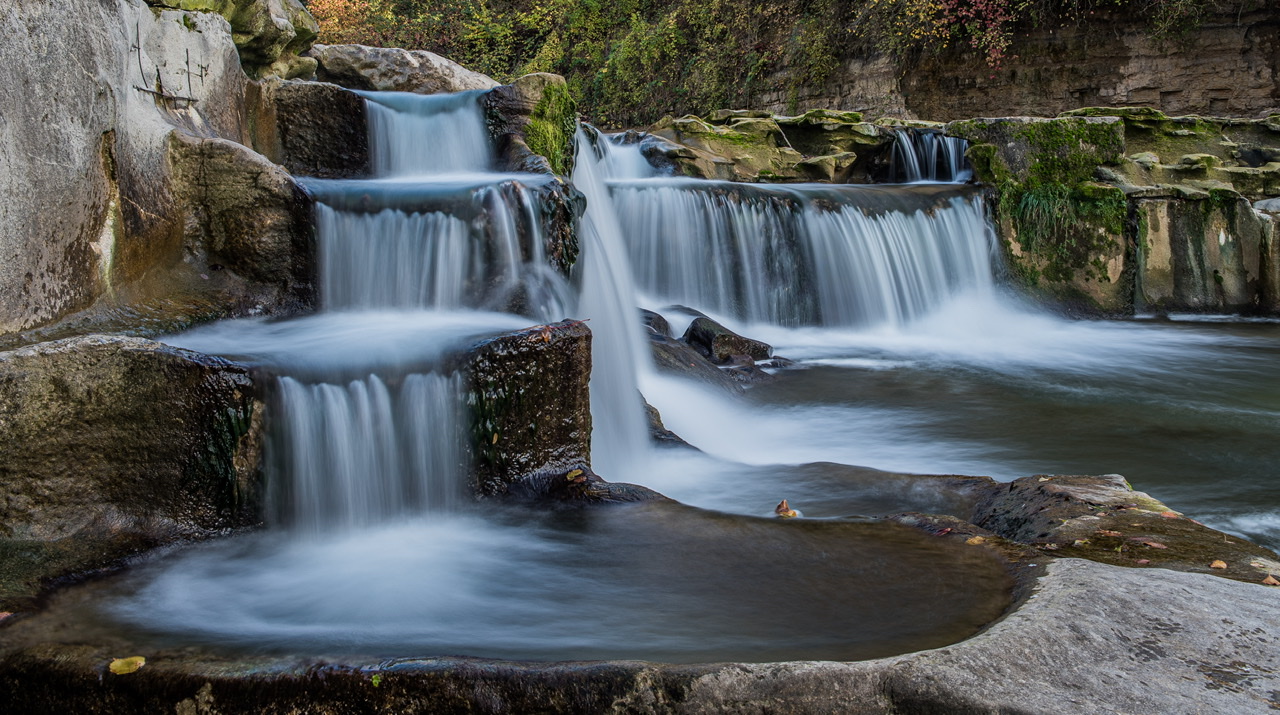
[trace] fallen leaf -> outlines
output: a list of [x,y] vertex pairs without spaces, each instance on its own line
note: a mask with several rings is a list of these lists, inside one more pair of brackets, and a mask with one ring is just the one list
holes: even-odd
[[982,536],[974,536],[966,540],[966,544],[971,545],[979,545],[985,543],[986,539]]
[[13,613],[11,612],[0,612],[0,621],[2,621],[9,617],[13,615]]
[[1280,580],[1276,579],[1274,575],[1268,575],[1261,583],[1266,585],[1275,586],[1280,586]]
[[1060,547],[1060,545],[1055,543],[1045,543],[1041,548],[1048,550],[1058,550]]
[[1139,559],[1135,562],[1140,565],[1145,565],[1150,563],[1150,559]]
[[1166,518],[1179,518],[1181,515],[1176,512],[1172,511],[1165,511],[1160,513],[1160,516]]
[[1210,568],[1215,569],[1224,569],[1228,568],[1227,562],[1220,560],[1215,560],[1210,564]]
[[1161,543],[1154,541],[1146,540],[1139,542],[1151,548],[1162,549],[1167,549],[1168,547]]
[[379,687],[382,681],[383,677],[381,674],[374,674],[371,679],[371,682],[374,687]]
[[1110,530],[1101,529],[1097,531],[1097,533],[1104,536],[1115,537],[1122,536],[1121,532]]
[[939,531],[936,535],[941,536],[945,535],[951,532],[953,529],[948,527],[943,529]]
[[113,659],[109,665],[109,669],[113,674],[120,675],[133,673],[140,669],[146,662],[145,657],[139,656],[134,656],[125,658]]
[[1076,539],[1072,545],[1076,547],[1082,547],[1087,545],[1090,543],[1088,539]]
[[566,478],[568,481],[572,481],[576,478],[582,475],[585,472],[581,469],[574,469],[567,473]]
[[499,438],[499,434],[495,432],[492,439],[492,444],[496,444],[497,443]]

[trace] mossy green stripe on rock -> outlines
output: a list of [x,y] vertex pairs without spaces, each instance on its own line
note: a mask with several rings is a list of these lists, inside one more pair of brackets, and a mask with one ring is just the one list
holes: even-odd
[[535,107],[524,130],[526,143],[533,152],[546,158],[555,172],[566,176],[572,169],[574,135],[577,125],[577,108],[565,84],[547,83],[543,90],[542,96]]

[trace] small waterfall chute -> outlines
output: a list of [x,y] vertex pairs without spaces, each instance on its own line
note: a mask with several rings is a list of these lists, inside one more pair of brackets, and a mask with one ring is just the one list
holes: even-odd
[[969,143],[961,138],[947,136],[940,131],[919,129],[900,129],[895,132],[895,139],[891,156],[890,171],[890,181],[906,183],[931,182],[964,182],[972,179],[973,171],[965,155]]

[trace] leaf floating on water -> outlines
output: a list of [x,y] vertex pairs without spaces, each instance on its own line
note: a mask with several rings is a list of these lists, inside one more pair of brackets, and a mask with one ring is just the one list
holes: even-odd
[[113,674],[120,675],[133,673],[140,669],[147,662],[144,656],[134,656],[125,658],[113,659],[109,665],[109,669]]
[[1210,564],[1210,568],[1215,569],[1225,569],[1229,567],[1226,562],[1222,560],[1215,560]]
[[982,536],[974,536],[966,540],[966,544],[971,545],[980,545],[985,543],[986,539]]
[[1280,580],[1276,579],[1276,577],[1272,575],[1268,575],[1261,583],[1266,585],[1273,586],[1280,586]]

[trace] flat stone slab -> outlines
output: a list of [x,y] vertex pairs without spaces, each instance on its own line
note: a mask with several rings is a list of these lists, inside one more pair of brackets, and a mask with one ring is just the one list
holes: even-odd
[[302,708],[309,712],[387,711],[426,708],[442,712],[500,712],[535,709],[567,712],[902,713],[906,712],[1025,713],[1245,713],[1280,708],[1280,589],[1161,569],[1130,569],[1074,559],[1051,562],[1032,596],[1010,615],[970,640],[939,649],[866,662],[805,662],[671,666],[636,661],[534,664],[454,658],[331,661],[254,658],[233,662],[194,655],[187,661],[156,662],[126,676],[109,673],[109,647],[45,645],[0,652],[0,686],[19,710],[101,712],[125,706],[169,711],[202,706],[201,712],[235,713]]

